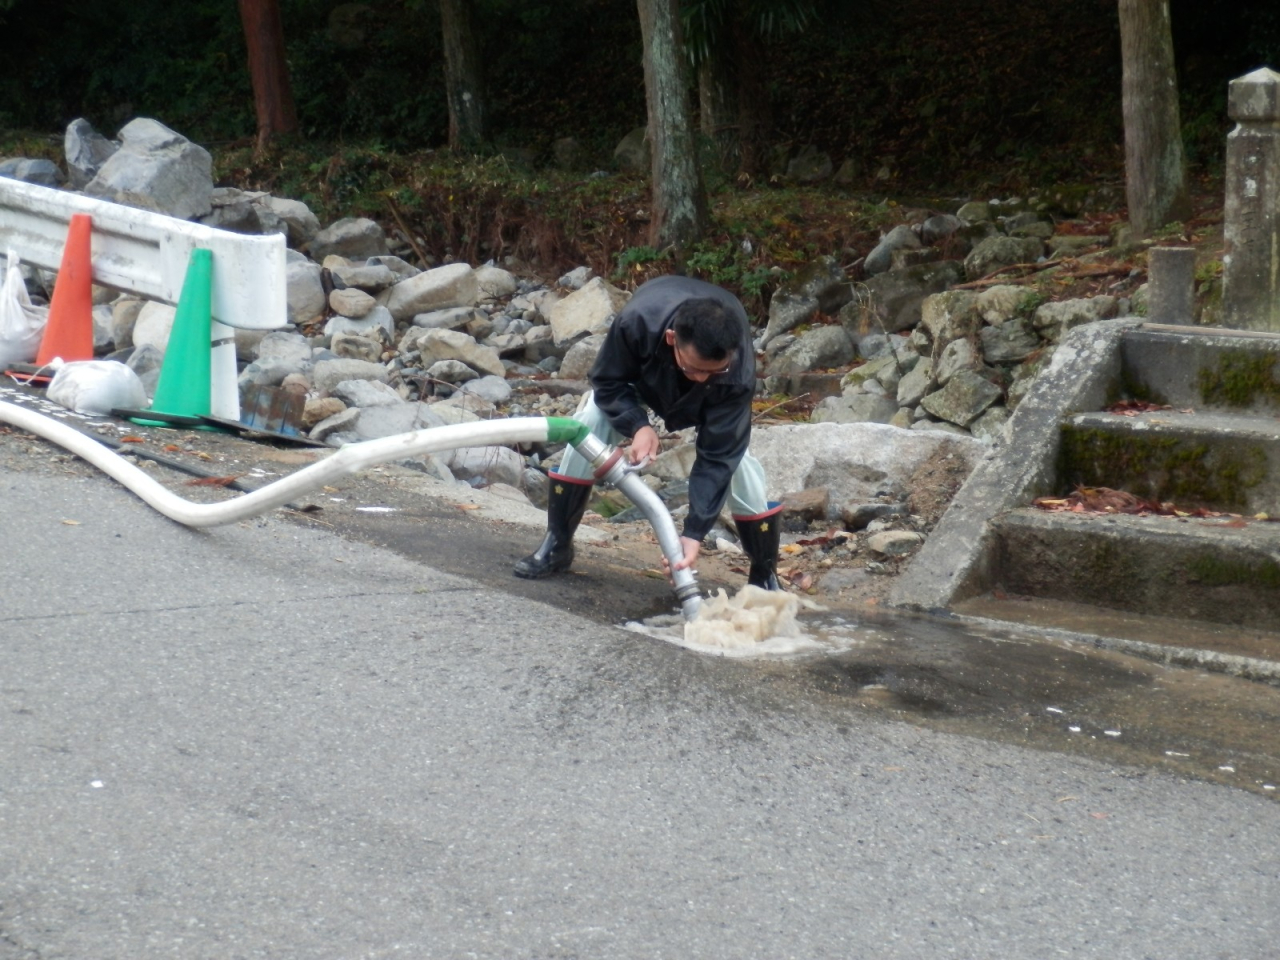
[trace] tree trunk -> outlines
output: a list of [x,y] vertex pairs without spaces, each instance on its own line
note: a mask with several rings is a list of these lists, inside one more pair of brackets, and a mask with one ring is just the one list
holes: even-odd
[[738,128],[737,82],[732,59],[714,48],[700,66],[698,72],[699,108],[699,124],[701,133],[714,147],[716,159],[723,173],[732,175],[738,171],[740,159]]
[[649,244],[659,249],[675,246],[677,253],[700,238],[706,231],[708,219],[705,191],[697,162],[688,89],[685,79],[685,62],[677,0],[637,0],[644,47],[643,63],[648,116],[648,130],[652,151],[652,206]]
[[440,0],[445,67],[446,94],[449,118],[448,146],[452,151],[467,153],[478,153],[487,139],[486,117],[487,109],[483,78],[483,70],[474,23],[472,0]]
[[1167,223],[1186,219],[1192,214],[1183,155],[1168,0],[1119,0],[1123,77],[1122,101],[1125,137],[1127,199],[1131,226],[1138,237],[1146,237]]
[[282,23],[278,0],[239,0],[239,8],[246,41],[257,122],[256,151],[261,152],[275,135],[296,133],[298,129],[296,110],[291,88],[284,44]]
[[[768,165],[767,158],[771,121],[769,94],[763,69],[755,68],[738,71],[738,130],[741,173],[753,178],[766,174]],[[731,15],[731,35],[734,59],[740,64],[760,65],[766,62],[765,44],[756,31],[739,15]]]

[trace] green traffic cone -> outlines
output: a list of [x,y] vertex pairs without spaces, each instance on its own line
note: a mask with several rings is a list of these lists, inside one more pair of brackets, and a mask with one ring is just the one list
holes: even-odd
[[[211,292],[212,254],[209,249],[197,248],[192,251],[152,404],[147,410],[129,418],[136,423],[152,426],[206,426],[200,418],[209,416],[211,409]],[[163,419],[147,419],[147,414],[154,414]]]

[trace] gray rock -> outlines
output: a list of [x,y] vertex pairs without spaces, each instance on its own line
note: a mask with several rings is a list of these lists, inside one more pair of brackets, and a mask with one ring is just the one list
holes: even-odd
[[308,251],[314,260],[321,261],[334,254],[350,260],[358,260],[388,254],[385,236],[381,227],[375,222],[366,218],[344,218],[317,232],[310,242]]
[[1010,418],[1010,412],[1006,406],[996,405],[989,408],[969,425],[969,431],[977,439],[990,443],[998,439],[1003,435],[1005,426]]
[[580,289],[554,304],[550,310],[550,324],[556,344],[567,344],[584,334],[592,335],[604,333],[609,327],[615,314],[621,310],[629,298],[629,294],[598,277],[589,281]]
[[391,269],[383,264],[351,264],[345,258],[331,256],[325,258],[323,265],[336,280],[348,288],[352,288],[371,294],[377,294],[393,285],[399,278]]
[[468,381],[462,388],[462,393],[481,398],[493,404],[503,403],[510,399],[512,392],[512,386],[503,378],[491,375]]
[[394,320],[387,309],[380,305],[376,305],[362,317],[334,316],[327,321],[323,333],[330,338],[346,333],[350,333],[378,339],[385,344],[390,344],[394,331]]
[[965,277],[969,280],[976,280],[986,276],[999,268],[1024,263],[1034,263],[1043,255],[1044,247],[1042,240],[1034,238],[1019,238],[1003,236],[991,236],[977,243],[966,257],[964,263]]
[[322,420],[314,426],[308,434],[309,439],[321,442],[329,442],[341,434],[349,434],[354,436],[354,428],[361,415],[359,409],[345,409]]
[[377,305],[373,296],[362,290],[354,288],[333,289],[329,294],[328,303],[335,313],[346,317],[358,319],[365,316]]
[[326,307],[326,299],[321,278],[322,270],[320,266],[305,259],[286,261],[286,274],[288,314],[290,322],[299,326],[310,323],[324,315]]
[[18,180],[32,184],[54,188],[60,186],[63,181],[63,174],[55,164],[44,158],[11,158],[0,162],[0,177]]
[[990,204],[984,201],[973,201],[962,205],[955,215],[964,223],[976,223],[992,220],[992,210]]
[[925,539],[922,535],[913,531],[885,530],[871,535],[867,541],[867,547],[871,552],[888,557],[900,557],[914,552]]
[[911,371],[901,378],[896,393],[896,402],[901,407],[914,407],[921,401],[926,394],[932,390],[935,384],[933,373],[933,362],[928,359],[922,359]]
[[1018,320],[1002,323],[1001,325],[984,327],[979,333],[983,354],[987,362],[996,364],[1020,362],[1042,347],[1042,341],[1029,327],[1025,321]]
[[944,388],[925,396],[920,404],[933,416],[961,427],[966,427],[1001,397],[1002,391],[998,387],[971,370],[960,370],[954,374]]
[[326,359],[315,362],[311,377],[314,389],[318,394],[328,395],[337,384],[347,380],[367,380],[385,382],[389,379],[389,372],[385,365],[352,359]]
[[385,267],[390,270],[395,277],[397,282],[417,275],[423,271],[398,257],[389,255],[375,256],[367,258],[366,265],[372,267]]
[[574,380],[586,378],[606,340],[605,334],[596,334],[587,337],[572,346],[565,354],[559,369],[560,378]]
[[[982,357],[974,347],[970,339],[957,339],[947,344],[940,355],[935,369],[936,379],[939,386],[945,386],[954,374],[960,370],[978,370],[982,365]],[[914,401],[903,405],[915,406]]]
[[990,286],[978,294],[977,307],[984,321],[995,326],[1007,322],[1026,310],[1029,304],[1034,302],[1037,294],[1025,287],[1006,284]]
[[1118,305],[1116,298],[1110,295],[1045,303],[1038,307],[1033,315],[1032,321],[1035,328],[1045,338],[1056,342],[1068,331],[1084,324],[1116,316]]
[[92,180],[84,186],[84,192],[88,195],[185,219],[200,217],[210,212],[213,189],[211,156],[206,150],[152,119],[136,118],[119,131],[121,147],[104,162]]
[[921,324],[929,334],[936,350],[957,339],[975,337],[981,326],[981,318],[977,310],[977,294],[967,290],[952,290],[926,297],[922,304]]
[[332,337],[329,349],[336,357],[357,359],[375,363],[380,361],[385,350],[385,346],[380,337],[370,337],[351,332],[343,332]]
[[255,353],[255,359],[264,360],[284,361],[296,365],[299,369],[311,363],[313,356],[313,348],[306,338],[292,330],[269,331],[259,340]]
[[296,248],[310,243],[320,231],[320,224],[316,216],[304,202],[296,200],[266,195],[261,202],[283,223],[288,243]]
[[887,233],[867,256],[864,262],[864,271],[869,276],[882,273],[890,269],[892,262],[892,255],[895,250],[907,248],[918,248],[922,245],[919,237],[911,227],[904,224],[895,227]]
[[596,275],[588,266],[579,266],[559,278],[556,285],[573,290],[579,290]]
[[475,271],[466,263],[456,263],[425,271],[395,284],[384,293],[385,304],[398,322],[408,320],[416,315],[454,307],[473,307],[478,300],[479,289]]
[[633,129],[623,137],[615,149],[613,156],[618,169],[629,172],[649,173],[651,164],[651,150],[646,127],[642,126]]
[[921,224],[921,238],[925,244],[932,245],[940,243],[953,235],[963,226],[963,222],[958,216],[947,214],[939,214],[928,218]]
[[893,270],[873,276],[857,288],[853,301],[838,312],[839,320],[854,338],[871,332],[894,333],[912,328],[920,323],[922,304],[927,296],[943,291],[963,279],[963,266],[957,261],[941,261],[899,270]]
[[427,368],[426,373],[431,378],[453,384],[457,384],[476,379],[480,375],[464,363],[458,360],[449,359],[436,361]]
[[837,324],[817,327],[806,331],[768,364],[769,375],[792,375],[822,368],[841,366],[854,360],[855,350],[853,343],[842,326]]
[[360,440],[378,439],[446,424],[427,404],[402,402],[398,404],[388,404],[359,409],[354,431]]
[[509,334],[501,334],[488,338],[484,344],[496,350],[499,356],[504,359],[523,356],[527,346],[525,338],[518,334],[507,333]]
[[518,280],[511,272],[491,264],[485,264],[475,269],[479,296],[484,300],[498,300],[509,297],[515,293],[519,285]]
[[811,415],[811,423],[887,423],[898,410],[898,403],[885,397],[866,393],[858,393],[825,398],[816,405]]
[[464,330],[473,321],[483,316],[483,312],[472,306],[461,306],[427,312],[414,315],[411,322],[413,326],[426,329],[443,329]]
[[757,349],[767,348],[771,343],[793,328],[814,318],[820,308],[816,297],[807,295],[790,293],[779,290],[770,299],[767,323],[764,331],[756,343]]
[[834,164],[830,155],[817,149],[812,145],[806,145],[787,164],[786,173],[787,177],[799,183],[818,183],[831,178],[834,172]]
[[329,392],[330,396],[343,402],[347,407],[364,408],[391,405],[400,405],[404,402],[395,389],[383,382],[371,380],[348,380],[336,384]]
[[466,334],[455,330],[410,328],[401,341],[400,352],[405,353],[416,349],[421,355],[422,364],[429,365],[438,360],[455,359],[482,373],[502,377],[507,372],[495,349],[480,344]]
[[526,346],[523,358],[529,363],[538,364],[547,359],[563,360],[568,348],[555,343],[553,333],[550,326],[534,326],[525,333]]
[[488,447],[463,447],[450,452],[445,459],[446,465],[458,479],[469,481],[479,481],[484,484],[501,483],[518,486],[524,473],[525,466],[523,458],[512,449],[505,447],[492,446]]
[[64,152],[68,173],[68,186],[74,190],[81,190],[95,177],[103,165],[119,148],[119,144],[108,140],[95,130],[87,120],[79,118],[68,124],[64,136]]

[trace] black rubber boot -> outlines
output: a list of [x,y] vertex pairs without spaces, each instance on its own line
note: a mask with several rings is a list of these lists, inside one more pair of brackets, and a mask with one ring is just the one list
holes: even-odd
[[576,483],[552,476],[548,507],[548,530],[543,542],[535,552],[517,562],[513,570],[515,576],[527,579],[537,579],[568,570],[574,558],[573,537],[584,513],[592,492],[592,483]]
[[781,506],[770,503],[770,511],[751,517],[733,517],[741,543],[751,562],[747,584],[769,590],[781,590],[776,574],[781,529],[778,522]]

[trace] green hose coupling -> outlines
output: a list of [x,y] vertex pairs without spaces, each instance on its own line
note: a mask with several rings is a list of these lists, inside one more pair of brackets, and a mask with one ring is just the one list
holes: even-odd
[[591,433],[589,429],[585,424],[571,418],[559,417],[547,417],[547,441],[551,443],[567,443],[575,446]]

